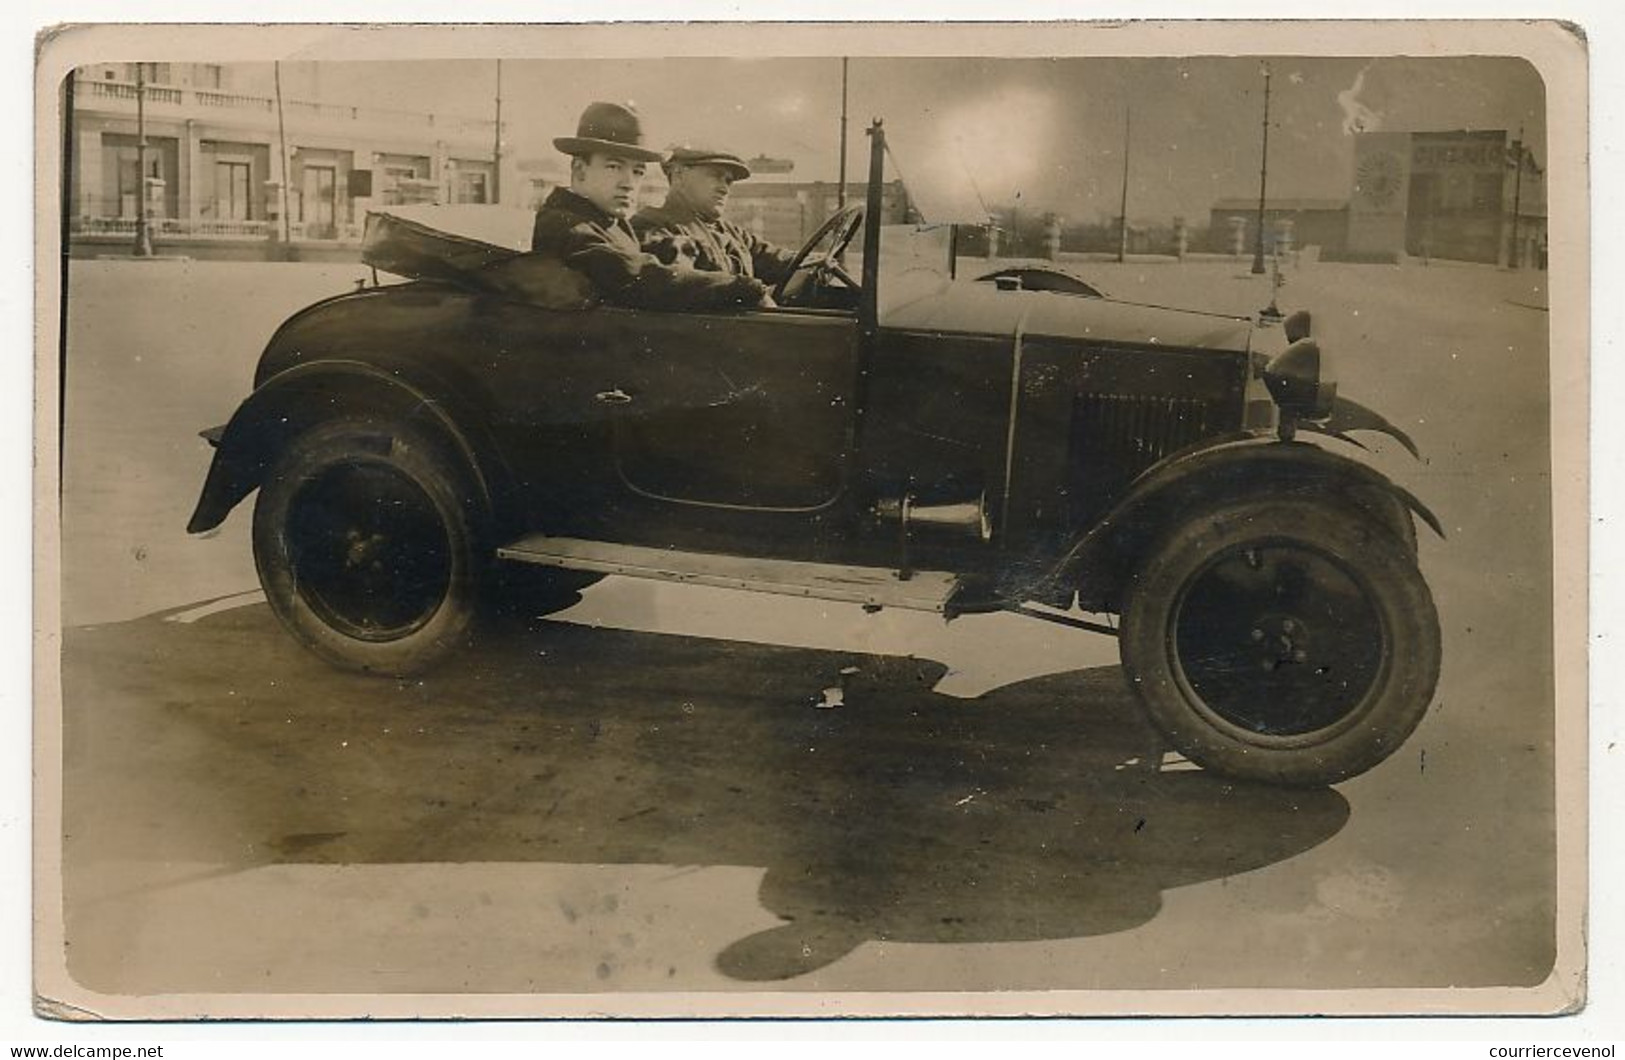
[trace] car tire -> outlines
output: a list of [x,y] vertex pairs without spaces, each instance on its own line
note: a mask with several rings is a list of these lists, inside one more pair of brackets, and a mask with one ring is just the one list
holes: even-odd
[[422,428],[359,421],[341,421],[317,426],[300,434],[285,449],[262,484],[253,515],[253,548],[260,580],[273,610],[290,633],[323,658],[341,667],[383,675],[402,676],[420,672],[470,639],[487,555],[486,518],[468,476]]
[[1120,636],[1123,666],[1152,720],[1178,752],[1206,769],[1232,777],[1292,785],[1325,785],[1359,774],[1390,756],[1417,727],[1432,699],[1440,668],[1440,634],[1435,606],[1410,549],[1391,529],[1349,505],[1307,500],[1251,500],[1213,509],[1174,528],[1152,552],[1128,594]]

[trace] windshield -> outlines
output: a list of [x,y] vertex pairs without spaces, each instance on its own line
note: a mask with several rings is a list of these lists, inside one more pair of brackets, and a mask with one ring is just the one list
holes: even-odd
[[[953,229],[949,224],[882,224],[880,231],[879,296],[882,302],[893,304],[938,290],[950,280]],[[853,275],[862,275],[863,259],[861,239],[854,239],[843,257]]]

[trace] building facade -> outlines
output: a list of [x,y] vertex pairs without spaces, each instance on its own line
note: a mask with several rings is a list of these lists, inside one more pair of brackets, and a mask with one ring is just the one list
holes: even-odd
[[[1457,130],[1429,132],[1369,132],[1356,136],[1348,200],[1270,200],[1265,209],[1266,253],[1284,232],[1296,247],[1317,245],[1326,260],[1395,262],[1404,257],[1537,267],[1544,267],[1546,232],[1545,173],[1527,146],[1503,130]],[[1251,254],[1258,210],[1257,199],[1227,199],[1214,204],[1210,219],[1209,250]]]
[[[350,106],[285,92],[279,112],[273,66],[154,63],[110,63],[83,67],[73,73],[68,150],[68,224],[70,253],[79,256],[123,255],[133,251],[142,194],[155,253],[210,259],[357,261],[367,210],[403,204],[494,202],[499,192],[507,205],[533,209],[570,176],[565,157],[517,158],[505,153],[497,174],[495,122],[426,113]],[[757,178],[734,186],[726,216],[775,244],[798,247],[838,206],[836,183],[792,180],[789,161],[757,158]],[[886,220],[901,221],[909,217],[909,197],[901,181],[893,181],[882,192]],[[663,201],[665,189],[658,167],[640,191],[639,206]],[[864,202],[864,184],[847,185],[847,202]]]
[[[495,123],[417,112],[355,107],[286,96],[278,113],[273,70],[240,65],[145,63],[141,85],[133,62],[82,67],[73,74],[69,142],[68,228],[71,254],[124,254],[133,246],[141,194],[156,252],[207,258],[356,258],[366,211],[374,206],[429,202],[474,203],[494,201],[496,132]],[[504,157],[504,178],[518,180],[517,166]]]
[[1544,172],[1525,145],[1502,131],[1458,131],[1410,134],[1404,252],[1414,256],[1499,264],[1538,265],[1546,234],[1546,193]]

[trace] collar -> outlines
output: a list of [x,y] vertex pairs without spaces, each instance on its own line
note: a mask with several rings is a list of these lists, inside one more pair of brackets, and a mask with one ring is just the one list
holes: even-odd
[[626,219],[603,210],[590,200],[567,187],[559,186],[552,191],[544,203],[545,208],[559,209],[606,227],[626,224]]

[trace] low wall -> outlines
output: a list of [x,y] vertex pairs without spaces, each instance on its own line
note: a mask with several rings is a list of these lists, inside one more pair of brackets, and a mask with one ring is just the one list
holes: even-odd
[[[285,245],[260,238],[192,240],[154,238],[152,245],[155,256],[217,261],[294,261],[332,263],[359,263],[361,252],[360,244],[317,241],[297,241]],[[132,256],[133,237],[121,236],[75,236],[69,242],[69,257],[77,259]]]

